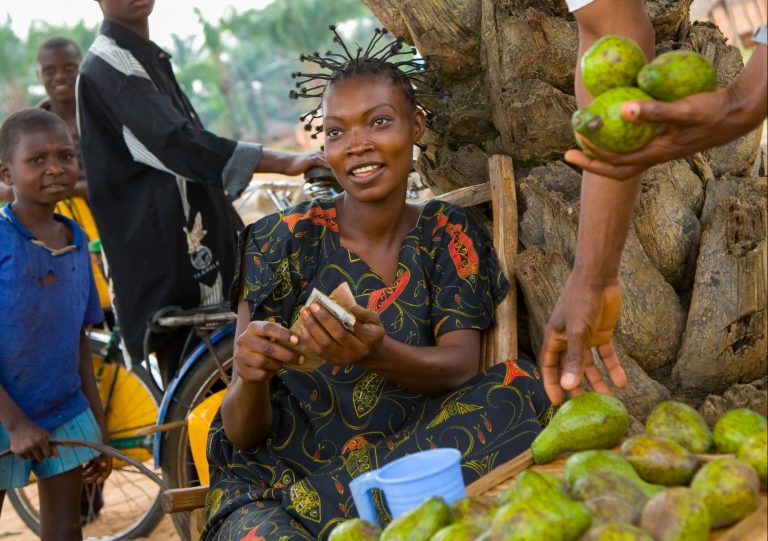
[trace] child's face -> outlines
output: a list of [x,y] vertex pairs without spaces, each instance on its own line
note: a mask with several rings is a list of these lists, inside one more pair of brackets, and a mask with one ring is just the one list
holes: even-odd
[[323,122],[325,137],[325,156],[337,179],[348,194],[360,200],[370,201],[379,200],[395,192],[402,191],[404,196],[407,185],[407,177],[412,168],[413,146],[424,132],[424,115],[409,103],[402,89],[398,88],[387,75],[357,76],[334,83],[326,91],[323,104],[324,111]]
[[43,50],[38,54],[39,74],[48,96],[54,101],[75,101],[75,86],[80,60],[80,55],[72,46],[60,48]]
[[99,0],[102,11],[105,17],[124,23],[133,23],[140,22],[147,19],[152,12],[154,6],[155,0]]
[[79,175],[79,167],[75,148],[70,135],[63,125],[37,129],[24,133],[20,138],[9,162],[0,164],[0,175],[5,183],[13,188],[16,204],[52,205],[71,195]]

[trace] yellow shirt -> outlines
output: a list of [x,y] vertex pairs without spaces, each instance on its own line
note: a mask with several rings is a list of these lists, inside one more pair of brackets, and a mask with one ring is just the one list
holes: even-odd
[[[87,201],[81,197],[77,196],[62,200],[55,206],[55,212],[63,215],[73,220],[81,226],[85,232],[89,242],[99,239],[99,235]],[[102,265],[100,254],[91,252],[91,258],[94,277],[102,308],[109,308],[111,305],[108,284]]]

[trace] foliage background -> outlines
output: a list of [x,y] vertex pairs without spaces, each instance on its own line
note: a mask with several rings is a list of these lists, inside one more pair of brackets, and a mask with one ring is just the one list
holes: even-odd
[[[283,148],[297,148],[303,146],[295,132],[302,130],[297,117],[311,108],[308,102],[289,100],[288,95],[294,84],[290,72],[308,68],[298,61],[299,54],[327,50],[331,45],[330,24],[340,25],[345,37],[366,44],[374,27],[380,26],[366,6],[359,0],[276,0],[263,8],[236,12],[231,10],[219,20],[207,20],[202,12],[196,11],[200,27],[183,36],[174,33],[171,54],[178,81],[188,95],[207,128],[222,136],[265,143]],[[33,22],[26,36],[19,36],[12,30],[10,17],[0,24],[0,121],[19,109],[36,105],[46,94],[36,75],[36,50],[42,42],[53,35],[64,35],[74,40],[85,53],[98,32],[98,26],[90,27],[81,21],[73,26],[52,25],[41,20]]]

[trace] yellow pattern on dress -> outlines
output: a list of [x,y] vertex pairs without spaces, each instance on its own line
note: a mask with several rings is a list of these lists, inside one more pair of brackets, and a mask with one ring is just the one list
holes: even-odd
[[318,493],[307,480],[301,480],[290,487],[290,497],[293,507],[302,518],[318,523],[320,522],[322,517],[321,502],[320,497]]
[[353,392],[353,402],[354,410],[358,417],[362,417],[370,413],[379,401],[382,395],[382,389],[385,383],[382,377],[373,373],[369,373],[360,380],[355,386]]

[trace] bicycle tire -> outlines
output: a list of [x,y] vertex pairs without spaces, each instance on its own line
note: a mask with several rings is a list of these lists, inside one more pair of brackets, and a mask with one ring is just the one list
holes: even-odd
[[[217,365],[210,352],[206,352],[191,369],[179,386],[168,413],[168,421],[186,419],[187,414],[211,394],[225,388],[226,384],[222,379]],[[164,433],[160,457],[160,461],[163,479],[170,488],[176,488],[198,486],[199,482],[190,450],[187,428],[185,426]],[[226,371],[231,374],[233,359],[233,350],[234,342],[230,336],[213,346]],[[176,531],[183,541],[190,541],[190,514],[185,512],[171,514]]]
[[[115,468],[107,482],[106,488],[107,500],[95,519],[83,525],[83,540],[121,541],[149,536],[163,517],[164,513],[161,504],[161,492],[158,487],[141,499],[141,504],[127,502],[127,498],[110,498],[109,493],[118,493],[122,496],[127,495],[125,487],[130,487],[133,492],[144,493],[143,482],[137,483],[137,479],[143,481],[144,475]],[[40,535],[39,509],[35,486],[29,485],[21,489],[12,489],[7,492],[9,500],[21,519],[36,535]],[[101,332],[90,332],[89,337],[93,357],[101,357],[102,347],[111,346],[105,353],[107,362],[124,366],[121,352],[110,341],[109,335]],[[140,369],[136,371],[121,371],[121,377],[129,379],[132,385],[139,385],[145,389],[154,402],[155,412],[160,402],[160,396],[148,373]],[[124,511],[116,512],[118,507],[124,507],[135,508],[135,516]],[[151,460],[151,449],[146,456]],[[150,505],[145,504],[151,500]]]

